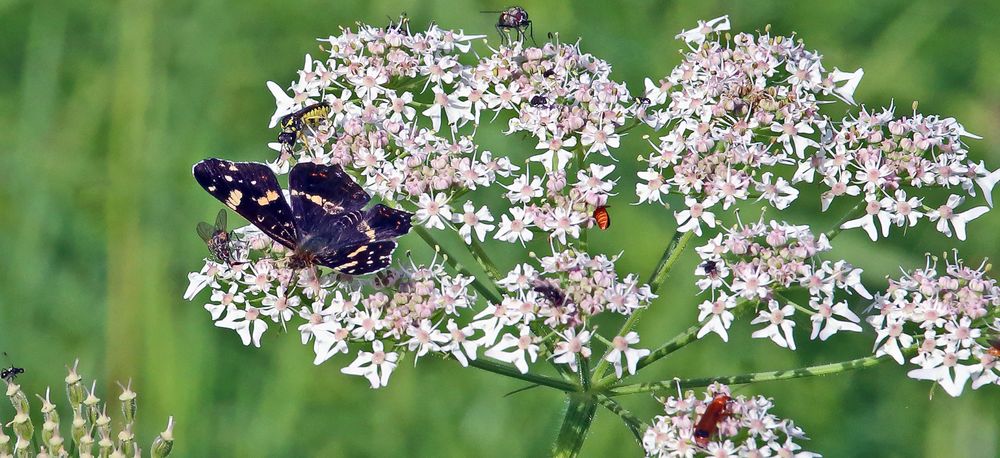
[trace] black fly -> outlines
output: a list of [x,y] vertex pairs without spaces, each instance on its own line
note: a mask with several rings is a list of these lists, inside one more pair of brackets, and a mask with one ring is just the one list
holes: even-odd
[[522,41],[527,30],[534,45],[532,20],[529,20],[527,11],[523,8],[518,6],[512,6],[502,11],[481,11],[484,13],[499,13],[500,15],[497,23],[495,26],[501,36],[502,43],[512,44],[513,40],[506,32],[510,30],[516,30],[518,41]]

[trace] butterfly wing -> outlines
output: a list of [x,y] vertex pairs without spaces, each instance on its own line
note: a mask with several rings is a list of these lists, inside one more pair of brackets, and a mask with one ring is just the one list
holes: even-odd
[[370,196],[338,165],[324,165],[312,163],[298,163],[292,168],[289,178],[289,185],[293,212],[297,225],[303,233],[313,233],[322,232],[342,215],[362,208],[370,201]]
[[379,204],[368,210],[357,210],[341,215],[333,220],[327,225],[303,237],[301,246],[314,254],[317,263],[348,274],[357,275],[373,272],[386,267],[391,261],[391,255],[396,246],[395,238],[405,234],[410,230],[412,214]]
[[233,162],[212,158],[201,161],[194,166],[193,173],[199,184],[212,195],[242,216],[269,236],[286,247],[295,248],[297,240],[297,232],[291,209],[282,195],[282,191],[274,174],[265,164],[249,162]]
[[326,266],[343,273],[351,275],[360,275],[375,272],[388,267],[392,260],[392,254],[397,246],[396,241],[385,241],[348,245],[322,254],[318,254],[315,258],[317,264]]

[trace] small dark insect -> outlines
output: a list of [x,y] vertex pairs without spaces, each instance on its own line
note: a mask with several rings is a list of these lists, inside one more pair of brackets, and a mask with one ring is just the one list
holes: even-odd
[[410,231],[412,214],[379,204],[365,210],[371,196],[338,165],[331,166],[301,162],[292,167],[289,176],[290,203],[283,197],[282,190],[272,170],[265,164],[249,162],[234,162],[211,158],[200,162],[193,167],[194,177],[205,190],[242,216],[274,240],[293,251],[288,266],[295,270],[321,264],[348,275],[360,275],[382,270],[390,264],[397,244],[394,239]]
[[552,69],[548,69],[543,72],[543,76],[547,78],[555,76],[555,71]]
[[[0,369],[0,379],[1,379],[8,383],[12,383],[15,378],[20,374],[22,374],[26,371],[22,368],[16,367],[12,365],[8,368]],[[5,352],[3,354],[5,358],[9,355]]]
[[996,338],[994,339],[990,339],[988,340],[990,347],[987,351],[987,353],[997,358],[1000,358],[1000,338]]
[[638,97],[637,96],[636,101],[639,105],[648,105],[652,102],[649,98],[645,97]]
[[710,276],[714,275],[718,273],[718,268],[717,261],[713,260],[707,260],[699,266],[706,275]]
[[611,226],[611,221],[609,213],[606,206],[600,206],[595,209],[593,213],[593,217],[598,227],[602,230],[606,230]]
[[402,13],[397,21],[395,22],[390,18],[388,24],[385,29],[386,32],[395,32],[406,35],[410,35],[409,28],[409,20],[406,13]]
[[329,102],[320,102],[305,107],[293,113],[286,115],[280,119],[279,126],[282,130],[277,137],[278,142],[282,145],[283,152],[292,148],[300,137],[304,137],[305,133],[304,131],[305,127],[315,128],[329,115],[331,108]]
[[495,26],[501,37],[502,42],[508,44],[512,44],[513,40],[506,31],[513,30],[517,31],[517,41],[523,41],[526,29],[529,33],[533,44],[536,44],[533,35],[533,30],[532,21],[529,19],[527,11],[523,8],[518,6],[512,6],[502,11],[482,11],[482,13],[499,13],[500,15],[497,23]]
[[711,436],[717,432],[719,423],[728,416],[731,415],[730,406],[731,397],[727,395],[724,394],[720,395],[716,395],[709,404],[702,416],[696,424],[694,435],[695,441],[699,446],[703,447],[707,446]]
[[545,108],[550,107],[549,103],[546,97],[542,95],[535,95],[530,99],[529,104],[531,107],[540,108]]
[[565,294],[553,281],[544,279],[535,279],[532,283],[532,289],[539,294],[553,306],[561,306],[565,304],[567,299]]
[[227,264],[231,266],[242,264],[238,262],[234,262],[231,244],[234,240],[233,236],[227,229],[227,213],[225,209],[220,209],[215,222],[214,226],[204,222],[199,222],[197,226],[197,233],[206,244],[209,250],[216,260]]

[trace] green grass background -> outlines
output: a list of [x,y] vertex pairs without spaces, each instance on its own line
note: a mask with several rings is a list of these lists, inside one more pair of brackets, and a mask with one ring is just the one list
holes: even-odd
[[[140,404],[140,436],[147,444],[171,414],[177,418],[176,456],[542,456],[555,436],[564,401],[556,392],[538,389],[503,398],[522,383],[428,358],[415,371],[407,361],[386,389],[372,392],[362,378],[342,376],[335,365],[312,366],[310,348],[299,344],[297,335],[267,334],[262,351],[244,349],[234,333],[214,327],[200,304],[181,300],[188,270],[197,269],[206,250],[193,231],[195,221],[211,218],[219,207],[190,177],[190,164],[207,156],[262,160],[273,155],[264,145],[276,134],[266,128],[274,103],[263,82],[292,80],[305,52],[315,52],[315,41],[359,20],[381,23],[405,10],[417,28],[430,21],[475,33],[493,33],[494,16],[477,13],[506,5],[485,1],[190,1],[51,1],[0,0],[0,254],[0,348],[28,371],[20,381],[33,393],[61,384],[64,366],[78,356],[87,378],[99,377],[106,397],[116,381],[134,377]],[[729,13],[736,30],[754,30],[770,23],[776,33],[794,32],[825,55],[827,68],[866,68],[856,99],[875,106],[895,100],[902,114],[917,99],[922,111],[954,116],[985,139],[971,142],[972,155],[1000,168],[1000,60],[996,1],[941,2],[936,0],[801,2],[794,1],[525,1],[540,41],[552,30],[568,40],[583,36],[582,48],[613,63],[616,77],[640,91],[643,75],[665,75],[679,59],[674,34],[698,20]],[[928,400],[929,384],[906,379],[904,368],[888,365],[844,376],[760,384],[741,391],[775,397],[777,414],[793,419],[813,437],[806,447],[829,456],[999,456],[1000,391],[993,387],[952,399],[940,391]],[[851,358],[870,352],[872,335],[840,335],[824,345],[807,341],[803,322],[796,353],[750,337],[745,323],[735,327],[730,345],[709,337],[648,369],[648,378],[720,375],[794,367]],[[875,244],[857,230],[838,237],[835,252],[866,269],[865,279],[876,288],[886,274],[923,264],[923,254],[958,247],[971,262],[998,255],[1000,211],[971,223],[970,240],[959,244],[926,226]],[[674,227],[670,214],[649,206],[629,207],[633,173],[624,160],[622,195],[614,201],[612,230],[591,236],[592,249],[613,253],[625,249],[620,270],[648,274]],[[688,253],[639,328],[649,346],[690,325],[694,319],[693,257]],[[640,452],[621,423],[601,409],[582,453],[586,456],[634,456]],[[816,216],[816,201],[804,199],[780,216],[824,229],[837,214]],[[487,139],[495,151],[525,151],[531,143],[495,134]],[[623,400],[644,419],[656,414],[657,404],[644,395]],[[646,150],[640,135],[631,135],[618,154],[627,158]],[[0,405],[0,421],[10,421],[11,408]],[[407,245],[422,249],[420,239],[409,237]]]

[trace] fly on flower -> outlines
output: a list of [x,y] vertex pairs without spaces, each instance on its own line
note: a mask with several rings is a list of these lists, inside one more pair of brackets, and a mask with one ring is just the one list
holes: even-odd
[[197,233],[206,244],[209,250],[216,260],[231,266],[243,263],[234,261],[231,244],[234,240],[232,233],[227,230],[227,213],[225,209],[220,209],[215,222],[214,226],[206,222],[199,222],[197,226]]
[[593,217],[598,227],[602,230],[606,230],[611,226],[611,221],[609,213],[606,206],[598,206],[593,213]]
[[989,339],[988,344],[989,342],[990,346],[987,353],[997,358],[1000,358],[1000,337],[993,339]]
[[[13,383],[13,380],[20,374],[22,374],[26,371],[22,368],[16,367],[12,365],[8,368],[0,369],[0,379],[1,379],[8,383]],[[4,352],[4,357],[9,359],[7,354],[8,353]]]
[[522,41],[525,35],[525,31],[528,31],[532,41],[534,43],[532,22],[529,18],[526,10],[519,6],[511,6],[504,10],[500,11],[482,11],[482,13],[499,13],[500,15],[495,26],[501,37],[502,42],[512,44],[513,40],[507,32],[512,29],[517,32],[517,37],[518,41]]
[[694,435],[695,441],[700,447],[707,447],[709,441],[711,436],[717,432],[719,423],[731,414],[730,405],[731,400],[730,396],[723,394],[715,396],[702,415],[695,427]]
[[410,35],[409,26],[409,19],[405,13],[401,13],[398,21],[394,21],[390,18],[389,22],[385,29],[387,33],[393,32],[402,34],[406,35]]
[[391,263],[392,253],[398,244],[394,239],[410,231],[412,214],[379,204],[365,210],[361,209],[370,201],[370,196],[338,165],[329,166],[312,163],[298,163],[291,169],[289,181],[291,207],[284,198],[276,177],[267,165],[253,162],[234,162],[211,158],[194,165],[193,173],[199,184],[211,194],[276,241],[293,250],[288,266],[295,270],[319,264],[346,274],[357,275],[380,271]]
[[295,144],[297,140],[305,135],[304,129],[307,127],[314,129],[324,120],[328,117],[332,106],[327,102],[319,102],[305,107],[281,118],[279,124],[282,130],[277,139],[284,151],[290,150]]

